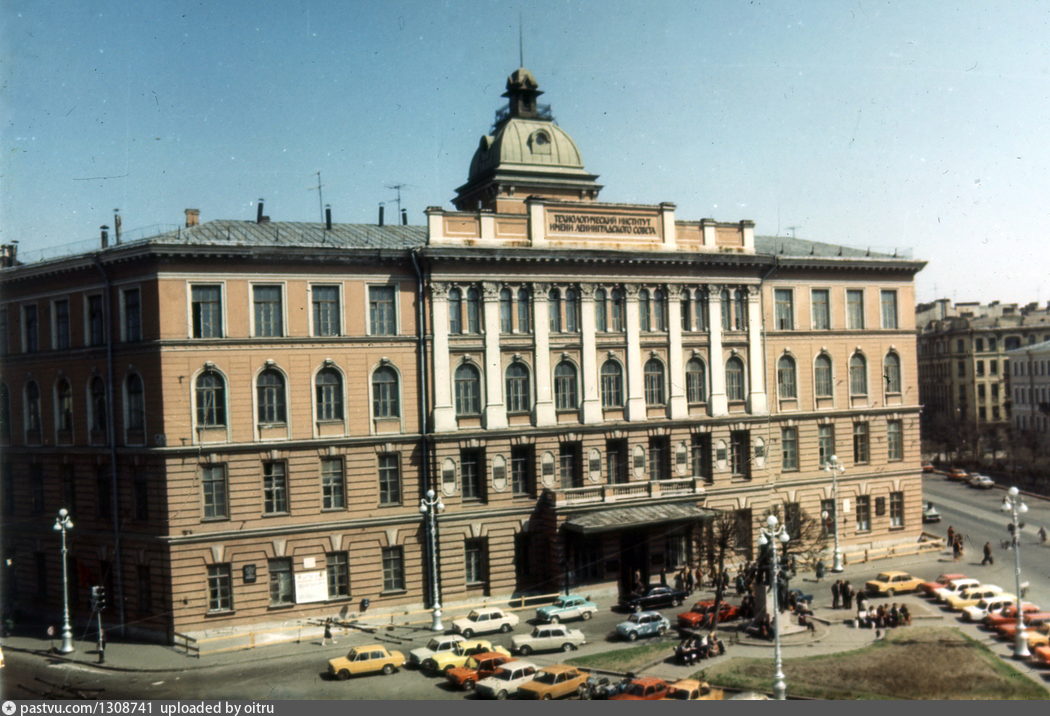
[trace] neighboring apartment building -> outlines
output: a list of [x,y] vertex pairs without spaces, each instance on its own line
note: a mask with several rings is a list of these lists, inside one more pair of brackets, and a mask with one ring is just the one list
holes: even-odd
[[951,303],[947,298],[916,306],[916,322],[918,329],[920,401],[923,405],[923,421],[926,426],[937,424],[957,426],[971,424],[980,429],[1004,428],[1011,420],[1011,406],[1007,367],[1008,351],[1050,339],[1050,305],[1042,309],[1034,302],[1020,308],[1017,304]]
[[1044,441],[1050,436],[1050,336],[1047,341],[1009,351],[1008,355],[1010,372],[1012,403],[1012,426],[1019,435],[1027,434]]
[[[775,506],[795,531],[803,514],[840,513],[840,534],[847,547],[913,541],[922,530],[913,278],[924,262],[796,239],[755,236],[751,221],[677,220],[674,206],[598,203],[599,186],[570,136],[554,123],[531,73],[521,68],[507,80],[508,106],[481,142],[451,211],[431,206],[425,227],[270,222],[260,211],[255,221],[198,221],[189,211],[186,228],[86,254],[0,270],[0,331],[6,348],[0,392],[6,604],[54,610],[60,601],[58,550],[51,523],[59,506],[73,512],[71,567],[77,615],[85,616],[87,585],[106,582],[124,621],[139,632],[170,638],[172,632],[358,611],[362,598],[379,607],[431,604],[426,539],[418,502],[428,486],[438,490],[447,509],[439,518],[440,595],[444,603],[537,590],[628,585],[637,570],[645,578],[707,560],[714,511],[729,511],[737,522],[741,558],[751,557],[758,522]],[[845,465],[836,505],[825,463],[833,454]]]

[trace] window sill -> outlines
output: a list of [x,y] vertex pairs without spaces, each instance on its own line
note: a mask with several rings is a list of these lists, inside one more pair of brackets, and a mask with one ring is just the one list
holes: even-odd
[[214,517],[203,517],[200,521],[204,523],[228,522],[231,518],[227,515],[228,516]]
[[379,508],[395,508],[403,506],[403,502],[381,502],[377,504]]
[[225,609],[223,610],[210,610],[205,613],[206,618],[216,617],[231,616],[237,612],[233,609]]
[[270,611],[277,611],[290,609],[295,607],[297,603],[291,602],[293,603],[272,604],[268,605],[267,610]]
[[281,511],[277,512],[265,512],[261,514],[261,518],[281,517],[285,517],[290,515],[290,511]]
[[339,507],[332,507],[322,508],[321,513],[330,513],[347,512],[347,506],[341,506]]
[[380,592],[379,596],[382,597],[402,595],[407,593],[407,589],[403,588],[398,589],[386,590]]
[[890,526],[889,531],[893,532],[898,531],[902,531],[905,529],[904,525],[901,525],[897,526]]
[[258,429],[262,430],[269,429],[280,429],[287,428],[287,422],[278,422],[276,423],[258,423],[257,425]]

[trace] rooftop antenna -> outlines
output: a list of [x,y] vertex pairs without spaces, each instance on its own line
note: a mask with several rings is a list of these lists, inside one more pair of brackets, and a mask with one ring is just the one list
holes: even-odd
[[311,187],[307,190],[318,190],[320,218],[322,223],[326,221],[323,200],[323,192],[322,190],[323,186],[321,178],[321,171],[316,171],[317,183],[316,187]]
[[519,8],[519,67],[525,67],[524,62],[523,55],[524,57],[523,46],[523,24],[522,13]]
[[397,192],[395,201],[397,205],[397,216],[400,216],[402,211],[401,206],[402,199],[401,198],[401,189],[409,186],[403,183],[394,183],[396,184],[386,185],[384,186],[389,189],[393,189]]

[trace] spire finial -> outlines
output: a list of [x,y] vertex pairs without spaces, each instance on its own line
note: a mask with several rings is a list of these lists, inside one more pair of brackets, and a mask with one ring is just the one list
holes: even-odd
[[523,55],[524,57],[523,42],[523,19],[522,12],[523,11],[519,10],[519,67],[525,67],[524,62]]

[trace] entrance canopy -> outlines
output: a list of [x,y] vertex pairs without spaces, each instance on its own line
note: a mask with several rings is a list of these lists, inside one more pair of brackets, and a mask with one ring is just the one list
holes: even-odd
[[686,503],[650,505],[624,507],[607,507],[600,510],[575,516],[567,521],[564,526],[566,530],[585,535],[590,535],[627,529],[714,518],[717,510]]

